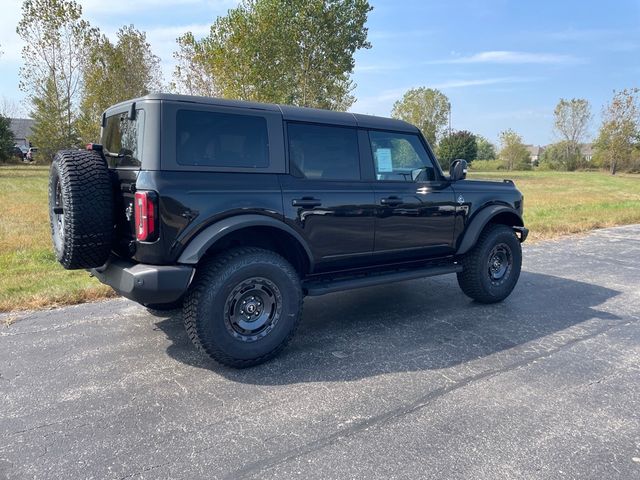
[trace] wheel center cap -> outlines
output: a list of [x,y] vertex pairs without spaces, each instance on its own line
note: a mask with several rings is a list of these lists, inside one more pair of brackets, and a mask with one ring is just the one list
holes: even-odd
[[246,310],[249,314],[253,314],[256,310],[256,305],[252,303],[248,303],[245,308]]

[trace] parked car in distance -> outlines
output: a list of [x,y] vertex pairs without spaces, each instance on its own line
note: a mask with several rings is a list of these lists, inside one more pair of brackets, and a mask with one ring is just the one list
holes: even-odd
[[20,161],[20,162],[24,162],[25,157],[25,153],[18,145],[14,145],[12,149],[12,157]]
[[[49,197],[52,237],[57,259],[67,269],[85,269],[121,294],[152,309],[182,308],[186,330],[195,345],[221,364],[242,368],[266,361],[282,351],[299,324],[304,297],[454,272],[464,293],[480,303],[500,302],[511,293],[520,275],[523,242],[528,234],[522,219],[523,197],[512,181],[467,181],[465,160],[454,161],[448,174],[443,173],[432,151],[419,129],[402,121],[366,115],[202,97],[156,94],[116,104],[103,114],[101,144],[91,144],[86,151],[60,151],[51,167]],[[426,288],[424,284],[411,284],[406,288]]]

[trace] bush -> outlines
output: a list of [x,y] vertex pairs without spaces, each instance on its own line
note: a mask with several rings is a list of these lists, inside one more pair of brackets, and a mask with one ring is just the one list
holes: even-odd
[[471,171],[489,171],[504,170],[506,169],[503,161],[498,159],[492,160],[476,160],[471,163],[469,167]]

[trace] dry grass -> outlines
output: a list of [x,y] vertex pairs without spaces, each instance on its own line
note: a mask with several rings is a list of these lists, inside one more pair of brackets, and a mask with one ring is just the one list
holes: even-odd
[[51,247],[47,208],[47,190],[48,168],[32,166],[0,167],[0,260],[0,311],[6,311],[44,308],[85,302],[113,295],[112,290],[89,277],[85,271],[65,271],[56,261]]
[[524,194],[525,223],[530,230],[530,240],[547,239],[569,234],[581,233],[594,229],[627,224],[640,223],[640,175],[619,175],[613,176],[598,172],[482,172],[471,174],[471,178],[481,178],[496,179],[509,178],[515,181],[516,185]]
[[[0,312],[51,307],[85,302],[113,296],[113,292],[83,271],[66,271],[56,262],[51,248],[47,209],[47,168],[34,166],[0,167],[0,281]],[[565,234],[584,232],[595,228],[640,222],[640,176],[610,176],[602,173],[514,172],[483,172],[471,174],[471,178],[512,178],[525,195],[525,220],[531,231],[530,238],[534,240],[550,238]]]

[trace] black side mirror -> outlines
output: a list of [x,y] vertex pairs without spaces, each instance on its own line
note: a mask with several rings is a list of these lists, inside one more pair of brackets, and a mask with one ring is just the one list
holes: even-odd
[[468,168],[468,164],[466,160],[462,159],[456,159],[451,163],[450,168],[450,177],[451,181],[455,181],[462,180],[466,178]]

